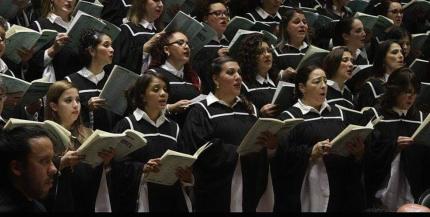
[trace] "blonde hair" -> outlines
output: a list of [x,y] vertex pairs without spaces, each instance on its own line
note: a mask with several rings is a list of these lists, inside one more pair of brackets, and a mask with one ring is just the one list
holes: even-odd
[[[148,0],[133,0],[132,6],[129,9],[127,15],[127,19],[135,25],[139,25],[139,24],[142,20],[144,17],[145,12],[146,8],[145,7]],[[161,17],[162,17],[164,13],[164,9],[163,7],[163,11],[159,18],[154,22],[155,25],[157,29],[162,29],[161,22]]]

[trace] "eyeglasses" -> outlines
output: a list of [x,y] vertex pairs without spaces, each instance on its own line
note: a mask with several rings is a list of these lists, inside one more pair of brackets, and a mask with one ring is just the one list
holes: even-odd
[[223,15],[227,17],[229,17],[229,11],[225,10],[227,11],[216,10],[218,11],[209,12],[208,15],[213,15],[217,17],[221,17]]
[[393,9],[395,10],[391,10],[388,12],[395,14],[403,14],[403,10],[401,9]]
[[184,46],[186,44],[190,49],[191,47],[191,46],[189,42],[189,41],[182,40],[178,40],[167,44],[167,46],[169,46],[175,44],[179,45],[180,46]]

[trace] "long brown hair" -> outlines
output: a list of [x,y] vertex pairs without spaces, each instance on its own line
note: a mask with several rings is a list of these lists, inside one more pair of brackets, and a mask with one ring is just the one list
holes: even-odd
[[[44,113],[45,120],[50,120],[54,121],[58,123],[62,123],[57,113],[53,110],[49,104],[52,102],[53,103],[58,104],[59,99],[66,90],[73,89],[73,88],[77,90],[79,89],[76,87],[71,83],[65,80],[60,80],[62,81],[57,81],[52,84],[49,89],[46,96],[46,104],[45,108]],[[73,124],[70,130],[72,134],[72,135],[77,137],[78,141],[82,142],[88,135],[88,129],[83,126],[80,115]]]

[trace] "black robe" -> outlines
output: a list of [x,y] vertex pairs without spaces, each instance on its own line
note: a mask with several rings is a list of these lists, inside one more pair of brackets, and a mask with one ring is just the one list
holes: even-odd
[[385,92],[384,83],[385,82],[380,79],[374,78],[370,78],[361,89],[357,100],[357,109],[360,109],[364,107],[372,107],[376,105],[379,99],[383,94]]
[[[343,121],[341,112],[338,108],[333,106],[331,110],[325,109],[321,115],[314,112],[310,112],[303,115],[299,108],[294,106],[281,114],[281,120],[292,118],[303,118],[307,121],[297,125],[288,132],[282,132],[279,138],[279,145],[274,159],[271,164],[273,173],[273,183],[275,195],[275,212],[301,212],[301,201],[300,197],[302,184],[308,167],[313,146],[318,142],[327,139],[332,139],[345,128],[347,124]],[[342,211],[347,212],[363,210],[365,206],[364,195],[364,187],[361,179],[362,163],[355,160],[352,156],[344,157],[332,154],[327,154],[323,158],[327,173],[330,189],[330,193],[327,211],[330,212]]]
[[273,86],[269,83],[265,84],[261,84],[256,81],[252,82],[254,83],[248,82],[244,82],[243,80],[242,85],[241,93],[242,93],[255,105],[258,111],[265,105],[271,103],[274,94],[277,86]]
[[[120,121],[115,127],[114,132],[121,133],[128,129],[133,129],[145,134],[145,139],[147,139],[147,145],[142,148],[135,151],[128,156],[123,161],[114,163],[112,168],[113,186],[113,212],[133,212],[137,211],[137,205],[141,176],[143,173],[143,166],[148,160],[161,157],[167,149],[183,152],[182,148],[178,146],[177,142],[179,135],[179,128],[176,122],[167,119],[161,126],[156,127],[148,122],[144,119],[137,121],[134,115],[130,115]],[[154,183],[148,183],[148,196],[149,212],[188,212],[184,196],[182,191],[180,182],[178,180],[174,185],[170,186],[162,185]]]
[[99,81],[97,85],[81,75],[76,72],[65,78],[72,83],[78,88],[81,104],[81,117],[83,122],[86,127],[94,129],[99,129],[105,131],[110,132],[121,117],[110,111],[103,108],[98,109],[91,112],[88,105],[88,100],[92,97],[99,96],[101,91],[109,76],[109,74],[105,74],[102,80]]
[[201,88],[202,94],[207,94],[215,88],[212,86],[211,65],[213,59],[218,58],[218,53],[217,53],[220,48],[228,46],[228,40],[221,40],[221,43],[216,41],[212,40],[199,51],[194,57],[192,61],[192,67],[197,73],[201,80]]
[[[88,164],[80,162],[72,168],[70,167],[63,168],[55,177],[53,186],[50,190],[47,197],[42,201],[49,212],[95,212],[96,199],[103,170],[103,166],[99,165],[93,168]],[[61,156],[57,154],[54,158],[54,164],[59,170],[60,164]],[[72,140],[74,146],[74,150],[78,149],[83,141]],[[107,172],[107,181],[109,176]],[[109,185],[109,180],[107,184]]]
[[[409,110],[405,117],[402,117],[393,111],[387,111],[377,108],[378,114],[385,118],[376,125],[374,130],[366,141],[366,145],[364,163],[364,173],[368,206],[374,206],[378,204],[375,193],[386,185],[389,175],[390,177],[391,164],[398,153],[397,144],[397,140],[398,136],[406,136],[410,137],[420,125],[427,115],[420,111],[413,112]],[[404,171],[409,184],[411,192],[416,202],[418,202],[419,197],[426,189],[430,188],[430,174],[428,173],[430,152],[430,148],[425,145],[415,143],[401,151],[400,162],[400,167]]]
[[[216,102],[207,106],[207,99],[193,105],[186,120],[183,130],[183,144],[190,154],[209,141],[214,143],[202,153],[194,164],[193,171],[195,179],[194,194],[195,192],[195,201],[194,205],[195,211],[207,211],[230,212],[231,192],[231,184],[237,161],[239,157],[236,150],[245,135],[255,122],[257,117],[248,113],[243,103],[239,102],[232,108]],[[266,148],[260,152],[240,157],[243,181],[243,196],[242,205],[243,211],[255,212],[259,199],[267,187],[268,162]]]
[[138,74],[141,74],[142,67],[143,61],[143,45],[156,33],[153,30],[147,29],[140,25],[135,25],[130,22],[120,25],[121,31],[117,38],[114,40],[113,45],[114,50],[113,63],[124,67]]
[[[80,57],[78,51],[67,45],[64,45],[58,53],[54,57],[52,60],[53,68],[54,66],[56,80],[63,80],[65,76],[69,75],[81,69],[83,65],[80,60]],[[54,40],[40,50],[35,53],[33,57],[29,62],[29,66],[28,70],[24,76],[27,81],[32,81],[41,78],[45,68],[44,63],[44,53],[54,42]],[[55,23],[51,23],[47,18],[41,18],[31,24],[30,28],[39,31],[45,29],[50,29],[58,31],[60,33],[67,32],[64,28]]]
[[9,181],[3,180],[1,184],[0,191],[0,213],[15,213],[19,212],[32,213],[46,212],[46,209],[39,201],[35,200],[30,201],[17,189],[10,183],[4,183]]
[[[271,31],[270,32],[275,34],[278,31],[281,20],[278,16],[273,16],[273,18],[270,14],[268,17],[264,18],[259,15],[255,9],[250,12],[245,14],[246,15],[242,16],[254,22],[258,22],[257,21],[270,26]],[[259,31],[262,29],[258,30]]]
[[132,4],[132,0],[104,0],[103,2],[102,0],[103,7],[104,6],[101,14],[101,18],[117,26],[119,26],[123,23],[123,19],[127,16],[127,12],[129,8],[130,8]]
[[327,101],[330,105],[334,105],[333,106],[337,104],[342,106],[348,108],[354,109],[355,108],[353,96],[351,92],[348,88],[345,87],[343,93],[337,90],[330,86],[328,86],[327,93]]
[[[196,97],[200,94],[199,90],[192,84],[164,69],[160,67],[151,69],[163,75],[169,82],[170,89],[169,91],[169,95],[167,103],[172,105],[180,100],[190,100]],[[179,124],[180,127],[182,128],[189,109],[185,110],[187,111],[177,114],[170,114],[169,117]]]

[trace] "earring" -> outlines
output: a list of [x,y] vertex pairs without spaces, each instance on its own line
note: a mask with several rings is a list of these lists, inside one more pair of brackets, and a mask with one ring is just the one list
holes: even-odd
[[216,84],[216,89],[219,89],[219,84]]

